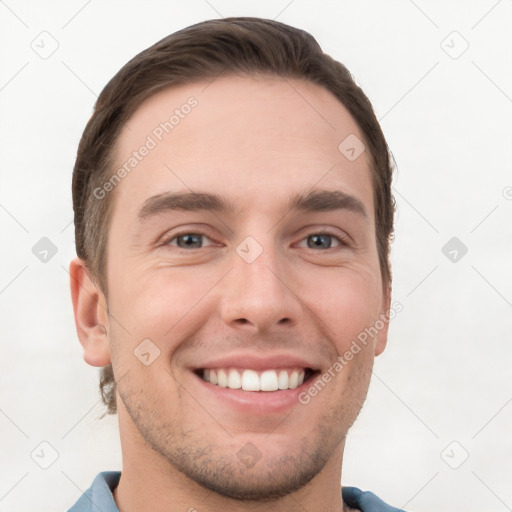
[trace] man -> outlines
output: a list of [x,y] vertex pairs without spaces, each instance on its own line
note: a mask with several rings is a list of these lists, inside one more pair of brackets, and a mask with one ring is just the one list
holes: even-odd
[[109,413],[118,413],[123,457],[123,472],[102,472],[71,510],[137,511],[288,511],[395,511],[373,494],[340,485],[345,437],[366,398],[374,357],[384,351],[391,308],[389,245],[393,227],[392,175],[387,145],[369,102],[343,65],[324,55],[315,40],[305,32],[274,21],[252,18],[230,18],[199,23],[165,38],[128,62],[103,90],[80,143],[73,179],[77,257],[70,265],[72,298],[78,334],[87,364],[102,367],[100,389]]

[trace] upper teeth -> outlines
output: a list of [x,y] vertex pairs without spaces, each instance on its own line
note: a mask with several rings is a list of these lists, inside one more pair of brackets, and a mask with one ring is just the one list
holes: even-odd
[[293,369],[267,370],[260,372],[251,369],[239,370],[232,368],[228,369],[205,369],[203,373],[203,380],[222,387],[228,387],[232,389],[242,389],[246,391],[274,391],[279,390],[294,389],[303,384],[305,373],[303,369]]

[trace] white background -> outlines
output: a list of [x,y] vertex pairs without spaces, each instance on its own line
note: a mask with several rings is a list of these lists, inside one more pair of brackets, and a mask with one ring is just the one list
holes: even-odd
[[[350,433],[344,462],[343,483],[371,490],[393,505],[416,511],[512,511],[512,391],[511,387],[512,333],[512,144],[510,122],[512,115],[512,0],[434,1],[421,0],[309,2],[302,0],[243,2],[218,0],[119,2],[77,1],[46,2],[5,0],[0,3],[0,125],[1,163],[0,220],[2,232],[0,288],[1,325],[0,410],[1,448],[0,511],[54,511],[70,508],[99,471],[122,469],[116,417],[99,418],[103,410],[97,389],[98,369],[85,365],[72,318],[67,269],[74,252],[71,193],[71,175],[77,145],[97,95],[115,72],[135,54],[172,32],[205,19],[241,15],[273,18],[311,32],[328,53],[348,66],[373,103],[398,166],[394,184],[398,213],[393,247],[394,297],[404,308],[391,325],[388,348],[377,360],[366,407]],[[31,249],[42,237],[48,237],[59,250],[47,263],[40,262]],[[454,236],[467,246],[468,252],[454,263],[443,254],[442,247]],[[44,60],[31,48],[45,36],[47,49],[51,41],[45,30],[59,43],[57,51]],[[53,450],[42,442],[50,443],[59,458],[44,470],[30,457],[35,448],[41,463],[50,464]]]

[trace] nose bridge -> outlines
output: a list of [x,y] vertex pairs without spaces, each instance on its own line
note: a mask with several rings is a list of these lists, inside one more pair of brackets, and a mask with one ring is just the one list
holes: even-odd
[[280,258],[277,250],[273,245],[271,241],[267,242],[264,247],[254,240],[255,241],[242,242],[237,248],[237,257],[234,262],[235,270],[242,277],[248,288],[246,295],[253,295],[257,298],[260,293],[268,295],[272,293],[283,294],[283,278],[286,276],[279,276]]
[[254,328],[260,331],[266,330],[277,324],[295,324],[300,316],[300,303],[288,282],[290,278],[290,272],[283,270],[286,266],[281,253],[275,243],[272,236],[260,235],[258,240],[254,237],[248,236],[236,247],[232,257],[232,270],[229,274],[227,287],[222,306],[222,315],[225,322],[234,325],[250,324]]

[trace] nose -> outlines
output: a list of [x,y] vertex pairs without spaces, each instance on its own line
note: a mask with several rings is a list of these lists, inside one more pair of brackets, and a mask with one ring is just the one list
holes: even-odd
[[221,319],[232,328],[248,330],[258,333],[271,330],[277,326],[289,327],[296,326],[299,319],[303,313],[303,307],[296,290],[297,282],[294,281],[286,262],[278,259],[274,252],[267,248],[253,261],[249,263],[236,253],[233,254],[233,268],[226,277],[220,308]]

